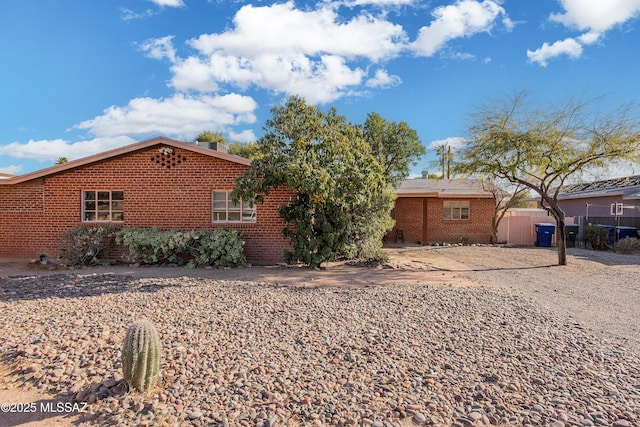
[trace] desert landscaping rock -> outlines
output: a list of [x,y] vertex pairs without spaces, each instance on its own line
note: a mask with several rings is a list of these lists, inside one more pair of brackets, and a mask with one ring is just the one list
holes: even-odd
[[[419,284],[352,288],[288,286],[257,282],[191,277],[143,277],[75,272],[71,273],[0,278],[0,351],[25,386],[90,404],[84,422],[97,425],[302,426],[519,425],[578,426],[587,425],[640,426],[640,356],[621,340],[605,338],[571,318],[565,317],[514,291],[502,288]],[[129,392],[122,379],[120,360],[122,340],[131,321],[144,317],[154,322],[163,341],[162,384],[149,394]]]

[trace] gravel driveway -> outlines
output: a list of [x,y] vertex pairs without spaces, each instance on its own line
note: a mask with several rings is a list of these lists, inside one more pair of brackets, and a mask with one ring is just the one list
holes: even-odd
[[[542,248],[444,247],[390,249],[390,268],[376,269],[334,264],[321,271],[279,267],[226,270],[197,270],[122,267],[72,271],[34,271],[15,264],[0,265],[0,353],[8,378],[29,387],[76,402],[90,402],[89,412],[78,418],[101,425],[214,425],[247,426],[347,425],[369,426],[458,425],[640,426],[640,354],[637,347],[640,258],[572,249],[568,267],[555,266],[555,252]],[[150,394],[126,393],[120,374],[120,345],[130,321],[144,316],[156,323],[164,344],[162,386]]]
[[605,337],[619,337],[640,354],[640,256],[573,248],[568,248],[568,266],[557,266],[557,248],[454,247],[432,247],[395,250],[401,255],[414,260],[422,260],[432,266],[469,279],[484,286],[506,288],[535,301],[558,314],[571,318],[580,324],[601,333]]

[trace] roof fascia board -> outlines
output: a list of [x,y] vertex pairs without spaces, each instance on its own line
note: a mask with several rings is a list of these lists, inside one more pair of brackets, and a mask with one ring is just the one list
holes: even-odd
[[558,195],[558,200],[564,200],[587,199],[591,198],[612,197],[622,196],[626,193],[622,190],[614,191],[609,190],[609,191],[596,192],[586,193],[574,193],[576,194],[568,193],[562,194],[562,193]]
[[396,194],[398,198],[438,198],[442,199],[457,198],[491,198],[494,197],[490,194],[477,194],[462,193],[458,194],[452,193],[443,193],[431,192],[429,193],[398,193]]

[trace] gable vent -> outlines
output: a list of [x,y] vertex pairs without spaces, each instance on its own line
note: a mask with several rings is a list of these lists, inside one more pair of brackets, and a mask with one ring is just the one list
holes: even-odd
[[187,158],[182,155],[176,153],[174,149],[170,147],[163,146],[159,148],[155,154],[150,158],[151,162],[156,164],[161,167],[168,169],[174,168],[187,161]]

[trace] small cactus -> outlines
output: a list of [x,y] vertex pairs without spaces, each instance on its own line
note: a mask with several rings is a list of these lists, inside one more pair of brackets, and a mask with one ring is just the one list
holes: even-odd
[[151,389],[157,384],[160,373],[161,344],[158,332],[152,322],[145,320],[138,320],[133,323],[127,331],[123,345],[122,354],[122,365],[124,378],[129,386],[138,391],[146,391]]

